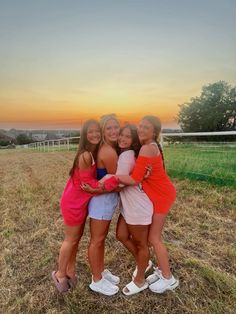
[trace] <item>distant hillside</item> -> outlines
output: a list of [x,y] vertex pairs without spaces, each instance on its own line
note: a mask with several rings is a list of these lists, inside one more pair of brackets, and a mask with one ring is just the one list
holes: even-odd
[[79,136],[80,132],[79,130],[22,130],[12,129],[8,130],[0,129],[0,133],[2,137],[3,138],[16,140],[18,136],[23,134],[34,141],[39,141],[57,139],[65,137],[72,137]]
[[9,134],[5,132],[7,131],[3,130],[0,130],[0,146],[9,146],[7,145],[15,144],[16,142],[16,140],[14,136],[12,136],[9,132]]

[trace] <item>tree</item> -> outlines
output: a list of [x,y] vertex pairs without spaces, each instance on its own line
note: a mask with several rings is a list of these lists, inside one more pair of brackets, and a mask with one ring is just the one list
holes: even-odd
[[11,143],[7,140],[0,140],[0,146],[6,146],[10,144]]
[[16,139],[18,145],[28,144],[32,142],[32,138],[31,140],[26,134],[22,133],[23,134],[19,134]]
[[180,105],[180,110],[178,116],[178,122],[184,132],[205,132],[233,130],[236,130],[236,87],[232,87],[227,83],[223,81],[220,81],[215,83],[203,86],[201,96],[192,98],[190,102]]

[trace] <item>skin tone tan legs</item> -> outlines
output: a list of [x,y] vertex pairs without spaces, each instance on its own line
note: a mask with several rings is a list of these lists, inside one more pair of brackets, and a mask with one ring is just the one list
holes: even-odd
[[90,218],[90,241],[88,249],[88,257],[94,281],[98,281],[102,278],[102,274],[101,274],[104,270],[104,262],[105,244],[105,240],[108,233],[109,228],[111,220],[98,220]]
[[[136,261],[137,269],[137,274],[134,279],[134,283],[138,286],[143,286],[145,279],[145,270],[148,264],[149,258],[148,238],[149,226],[141,225],[127,225],[122,215],[120,215],[118,221],[117,228],[116,232],[117,238],[129,251],[134,257]],[[125,288],[127,291],[128,292],[127,288]]]
[[162,271],[162,275],[167,279],[171,278],[171,273],[169,263],[168,253],[166,248],[162,240],[162,231],[165,223],[166,217],[168,215],[162,214],[155,214],[154,212],[152,222],[149,233],[149,237],[148,240],[153,248],[158,262],[158,266],[161,270]]
[[128,225],[128,229],[130,234],[131,234],[133,241],[137,249],[136,263],[137,265],[137,274],[135,278],[134,277],[134,282],[136,285],[141,287],[144,283],[145,281],[145,270],[148,264],[149,258],[150,257],[148,243],[148,238],[149,226],[147,225]]
[[74,247],[67,266],[66,273],[68,277],[73,278],[75,277],[76,273],[76,258],[78,250],[79,240],[76,245]]
[[116,231],[116,236],[117,240],[121,242],[128,250],[134,257],[136,261],[137,258],[137,248],[132,239],[129,231],[128,226],[125,221],[121,213],[118,219]]
[[79,242],[83,234],[84,228],[84,224],[77,226],[73,226],[73,227],[65,225],[65,238],[60,249],[59,255],[58,266],[58,270],[56,274],[56,278],[57,277],[59,281],[66,277],[67,276],[73,277],[75,274],[75,264],[78,247]]

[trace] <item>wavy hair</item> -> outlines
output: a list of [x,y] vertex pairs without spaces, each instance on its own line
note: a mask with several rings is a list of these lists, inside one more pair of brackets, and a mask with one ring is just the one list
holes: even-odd
[[106,143],[104,136],[104,130],[108,121],[112,120],[116,121],[119,126],[120,124],[117,118],[116,114],[112,113],[113,114],[108,114],[101,116],[100,121],[101,130],[102,134],[102,138],[101,145],[104,143]]
[[146,120],[152,124],[154,129],[154,136],[153,140],[157,143],[159,149],[162,157],[163,163],[164,168],[165,168],[164,155],[163,150],[160,144],[160,136],[162,127],[160,119],[158,117],[150,115],[147,115],[143,117],[142,120]]
[[[78,161],[79,157],[83,152],[92,150],[91,149],[91,145],[87,138],[87,136],[88,128],[93,124],[97,125],[100,131],[102,130],[98,121],[93,119],[88,119],[83,125],[81,130],[79,143],[78,148],[76,155],[74,159],[73,165],[69,172],[69,174],[72,178],[73,177],[75,170],[78,165]],[[99,146],[98,144],[97,147],[95,151],[95,160],[96,158]]]
[[[141,147],[141,144],[138,135],[137,131],[137,127],[135,125],[131,124],[126,124],[121,128],[120,133],[120,135],[122,131],[127,128],[128,129],[130,130],[131,134],[132,141],[131,144],[130,149],[134,150],[135,154],[136,159],[137,158]],[[121,152],[120,150],[119,154]]]

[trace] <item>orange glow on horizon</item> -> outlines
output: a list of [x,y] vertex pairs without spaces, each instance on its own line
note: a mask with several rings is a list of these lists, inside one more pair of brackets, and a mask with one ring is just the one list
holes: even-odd
[[86,96],[86,99],[80,101],[73,101],[45,100],[42,105],[39,99],[31,99],[21,103],[14,99],[9,100],[3,104],[0,102],[1,113],[0,118],[0,124],[5,123],[13,126],[17,124],[26,125],[41,125],[42,129],[46,125],[59,126],[72,126],[81,125],[86,120],[92,118],[99,119],[103,114],[116,113],[117,116],[121,123],[127,122],[136,123],[145,115],[150,114],[158,116],[163,123],[170,123],[174,121],[177,115],[179,109],[176,104],[179,100],[169,102],[160,100],[158,102],[150,101],[135,97],[128,99],[119,102],[119,99],[115,101],[115,96],[113,96],[113,101],[109,101],[109,99],[95,98],[89,99]]
[[112,106],[100,108],[96,110],[91,111],[79,110],[73,111],[68,105],[67,109],[59,110],[58,109],[53,112],[53,109],[48,108],[48,112],[45,112],[39,108],[35,108],[32,110],[23,110],[16,114],[13,114],[14,110],[10,110],[3,112],[0,117],[0,123],[8,123],[14,127],[15,124],[28,125],[41,125],[44,129],[44,125],[59,126],[73,126],[73,129],[76,125],[80,126],[85,120],[92,118],[99,119],[102,115],[111,113],[115,113],[117,117],[122,124],[125,122],[136,123],[145,115],[151,114],[157,116],[161,119],[162,123],[174,121],[174,118],[177,114],[178,110],[174,110],[168,107],[162,108],[158,105],[156,111],[153,107],[155,106],[143,106],[143,108],[138,108],[135,111],[135,106],[130,107],[130,110],[126,112],[121,111],[117,106]]

